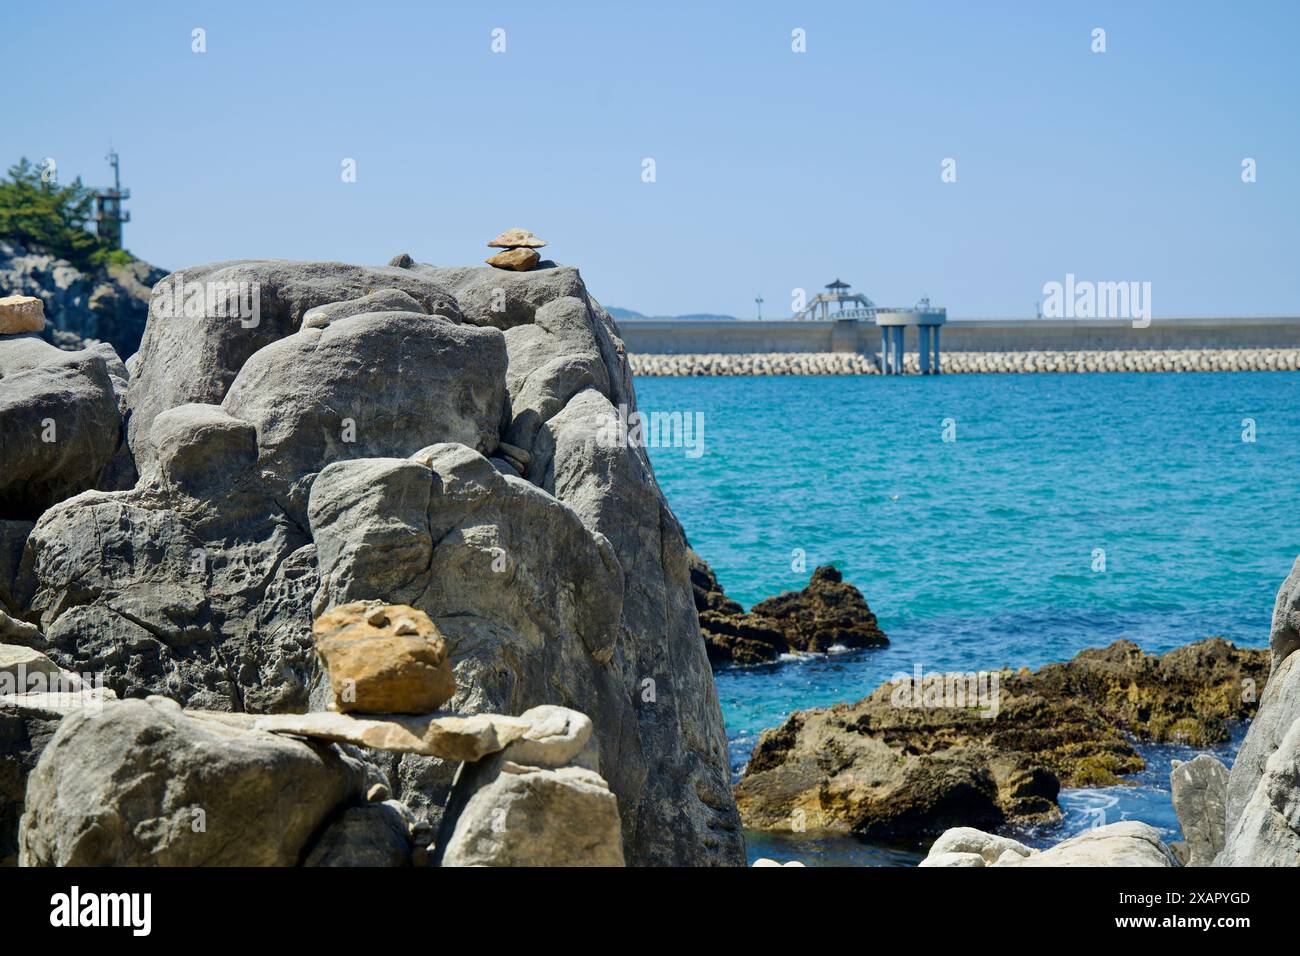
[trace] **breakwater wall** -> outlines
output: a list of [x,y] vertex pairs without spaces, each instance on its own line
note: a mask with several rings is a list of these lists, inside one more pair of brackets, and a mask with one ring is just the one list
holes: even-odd
[[[940,359],[943,374],[1063,372],[1208,372],[1275,371],[1300,370],[1300,348],[1277,349],[1161,349],[971,352],[945,352]],[[767,352],[732,354],[629,354],[633,375],[654,376],[835,375],[881,374],[877,358],[854,352]],[[904,371],[919,374],[918,358],[915,353],[905,356]]]
[[[994,319],[952,319],[941,327],[942,352],[951,353],[1132,351],[1137,350],[1232,350],[1300,348],[1300,316],[1153,319],[1147,328],[1134,328],[1130,320]],[[624,319],[616,322],[629,353],[649,355],[686,355],[782,353],[860,353],[876,357],[881,349],[880,329],[870,320],[795,321],[638,319]],[[918,343],[916,328],[906,329],[906,350],[914,360]]]

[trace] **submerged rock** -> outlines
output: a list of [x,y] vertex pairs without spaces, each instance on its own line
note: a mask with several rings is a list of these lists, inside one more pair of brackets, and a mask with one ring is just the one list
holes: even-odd
[[788,644],[793,650],[824,653],[834,648],[852,649],[886,645],[888,641],[859,590],[843,582],[841,573],[832,566],[823,566],[815,569],[807,586],[803,590],[790,592],[760,602],[751,608],[752,613],[775,621],[784,634]]
[[693,594],[709,659],[714,664],[748,665],[769,662],[791,652],[825,652],[834,649],[852,649],[887,645],[888,640],[860,592],[854,586],[843,583],[841,573],[831,565],[815,569],[808,587],[759,602],[749,612],[725,594],[711,568],[692,549],[688,556]]
[[779,727],[763,732],[735,793],[745,823],[764,830],[839,829],[873,837],[905,837],[935,833],[952,826],[994,827],[1010,820],[1056,819],[1056,797],[1060,786],[1112,785],[1144,765],[1130,738],[1213,743],[1228,739],[1228,721],[1249,718],[1254,706],[1239,693],[1243,680],[1264,680],[1265,651],[1241,650],[1217,637],[1150,658],[1128,641],[1082,652],[1069,662],[1029,671],[923,676],[919,684],[910,676],[886,684],[858,703],[796,712]]

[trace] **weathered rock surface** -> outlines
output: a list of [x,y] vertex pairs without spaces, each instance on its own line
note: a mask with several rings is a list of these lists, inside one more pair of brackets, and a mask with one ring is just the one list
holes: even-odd
[[424,308],[420,302],[407,292],[395,288],[377,291],[354,299],[317,306],[304,313],[301,328],[322,328],[334,321],[354,315],[385,312],[424,313]]
[[[609,339],[610,347],[619,349],[616,357],[619,364],[626,368],[626,357],[611,320],[587,294],[585,286],[577,269],[557,266],[543,261],[538,268],[523,273],[480,267],[437,267],[418,263],[409,271],[444,288],[453,295],[466,321],[505,330],[515,326],[535,324],[538,310],[550,302],[569,297],[579,298],[587,310],[585,314],[593,329],[593,336],[601,315],[610,323],[600,331]],[[550,358],[559,358],[563,353],[558,350]],[[629,371],[627,391],[631,392]],[[606,355],[607,364],[614,358]]]
[[392,312],[349,316],[321,329],[307,329],[261,348],[242,366],[221,404],[226,413],[252,423],[257,429],[260,469],[269,488],[295,520],[304,521],[311,481],[326,464],[343,459],[403,456],[434,442],[456,441],[485,453],[496,447],[505,406],[506,347],[500,332],[430,318],[423,314]]
[[337,812],[307,852],[302,865],[312,867],[405,867],[411,864],[411,823],[401,805],[391,800],[343,808]]
[[1229,771],[1220,761],[1208,754],[1202,754],[1189,761],[1175,763],[1170,776],[1172,801],[1183,833],[1182,846],[1176,849],[1184,865],[1192,867],[1209,866],[1225,844],[1226,795]]
[[779,727],[763,733],[735,793],[746,824],[763,829],[811,828],[844,829],[870,836],[908,836],[938,832],[949,826],[996,826],[1010,819],[1055,818],[1057,793],[1061,785],[1109,785],[1144,766],[1128,735],[1154,740],[1180,739],[1209,744],[1226,738],[1228,720],[1247,718],[1254,704],[1240,699],[1241,680],[1263,678],[1264,652],[1238,649],[1222,639],[1210,639],[1150,658],[1128,641],[1082,652],[1068,663],[1048,665],[1037,672],[1003,672],[981,675],[939,675],[918,685],[910,678],[886,684],[858,703],[797,712]]
[[[429,315],[440,315],[455,323],[461,318],[455,302],[441,286],[409,270],[386,267],[368,268],[329,262],[248,261],[220,262],[182,270],[162,278],[155,287],[150,306],[150,320],[139,348],[128,402],[131,412],[128,433],[130,443],[143,472],[152,454],[148,434],[155,416],[170,407],[195,402],[220,405],[240,369],[260,349],[299,330],[305,313],[314,307],[355,299],[381,289],[398,289],[414,297]],[[179,293],[184,302],[196,302],[195,314],[167,315]],[[256,289],[256,315],[247,314]]]
[[541,769],[505,762],[491,782],[477,790],[457,818],[439,862],[443,866],[624,866],[617,800],[598,773],[579,768]]
[[21,865],[296,865],[308,841],[334,809],[358,791],[364,779],[358,766],[333,749],[186,717],[174,702],[153,698],[112,703],[105,714],[74,713],[65,718],[46,747],[28,781],[28,799],[20,830]]
[[1093,866],[1120,867],[1178,867],[1179,863],[1174,853],[1161,839],[1159,831],[1147,824],[1135,821],[1123,821],[1092,829],[1041,852],[1024,858],[1018,865],[1032,867]]
[[859,648],[885,645],[888,641],[858,589],[843,582],[841,573],[831,565],[816,568],[807,587],[759,602],[751,608],[752,613],[774,620],[782,630],[790,647],[798,651],[825,652],[834,648]]
[[44,308],[42,300],[33,296],[19,295],[0,296],[0,335],[9,335],[33,332],[42,332],[45,327]]
[[527,271],[535,267],[540,262],[540,255],[532,248],[514,248],[501,252],[489,257],[485,261],[488,265],[496,268],[517,271]]
[[[949,831],[936,840],[922,866],[941,866],[1105,867],[1175,867],[1180,865],[1172,850],[1161,841],[1159,831],[1147,824],[1134,821],[1123,821],[1088,830],[1040,852],[1011,841],[967,828]],[[1005,843],[1014,844],[991,859],[994,849]]]
[[1300,867],[1300,720],[1296,720],[1267,761],[1254,791],[1237,816],[1231,819],[1231,828],[1216,864],[1226,866]]
[[536,236],[530,231],[518,227],[514,227],[503,232],[488,243],[490,248],[539,248],[548,245],[545,241]]
[[542,705],[519,716],[530,726],[526,734],[486,761],[462,765],[438,839],[437,860],[443,866],[624,866],[623,842],[617,800],[599,773],[599,755],[590,718],[566,708]]
[[327,669],[333,694],[332,707],[341,712],[422,714],[435,711],[454,696],[456,688],[445,640],[424,612],[404,605],[384,605],[378,602],[354,602],[333,608],[315,621],[313,629],[317,652]]
[[115,383],[104,352],[97,349],[66,353],[31,334],[0,339],[0,481],[0,518],[34,520],[48,507],[83,490],[93,488],[118,451],[121,438],[121,421]]

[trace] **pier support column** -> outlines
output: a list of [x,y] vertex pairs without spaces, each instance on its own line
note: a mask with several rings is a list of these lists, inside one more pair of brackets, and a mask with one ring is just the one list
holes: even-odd
[[896,326],[894,330],[894,374],[900,375],[904,373],[905,341],[905,326]]
[[888,374],[889,366],[889,332],[888,327],[881,326],[881,336],[880,369],[883,374]]
[[941,373],[940,349],[940,326],[933,327],[933,374],[937,375]]
[[918,329],[919,345],[918,349],[919,357],[919,368],[922,375],[930,375],[931,361],[931,326],[919,325]]

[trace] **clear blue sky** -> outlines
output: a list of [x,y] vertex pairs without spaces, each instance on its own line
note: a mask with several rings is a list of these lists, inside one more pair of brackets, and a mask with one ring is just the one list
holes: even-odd
[[[524,225],[552,242],[546,253],[581,270],[598,299],[654,315],[704,311],[750,315],[758,292],[769,316],[788,311],[791,288],[815,289],[838,275],[884,304],[909,304],[924,293],[959,316],[1031,314],[1043,284],[1072,272],[1082,279],[1151,281],[1155,315],[1300,313],[1300,2],[736,3],[721,11],[696,3],[385,3],[381,2],[9,3],[0,36],[6,83],[0,162],[56,157],[62,177],[104,183],[109,141],[121,152],[125,184],[133,190],[127,246],[167,269],[223,258],[326,258],[380,264],[402,250],[433,264],[478,263],[501,228]],[[1258,182],[1241,183],[1242,158],[1257,159]],[[340,182],[343,158],[357,159],[357,183]],[[192,28],[207,30],[207,53],[191,53]],[[1090,51],[1092,28],[1106,29],[1107,53]],[[956,158],[957,182],[940,182],[940,163]],[[807,53],[791,52],[793,28],[806,29]],[[506,53],[490,52],[494,27],[506,29]],[[657,161],[657,182],[641,182],[644,157]]]

